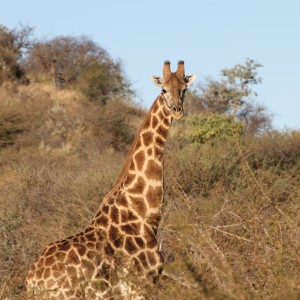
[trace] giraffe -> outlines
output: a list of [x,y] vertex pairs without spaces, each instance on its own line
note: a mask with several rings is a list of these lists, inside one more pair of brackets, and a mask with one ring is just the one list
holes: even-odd
[[104,198],[94,217],[86,229],[79,233],[60,241],[48,245],[29,271],[26,278],[27,299],[144,299],[137,287],[131,287],[126,278],[131,275],[153,282],[157,280],[162,271],[164,259],[159,251],[157,233],[160,219],[163,200],[163,155],[167,137],[173,119],[180,120],[183,115],[183,104],[185,92],[194,79],[196,75],[185,76],[184,71],[184,61],[179,61],[176,73],[171,72],[169,61],[165,61],[163,68],[163,77],[152,76],[152,81],[161,88],[161,92],[154,102],[136,136],[123,168],[112,189]]

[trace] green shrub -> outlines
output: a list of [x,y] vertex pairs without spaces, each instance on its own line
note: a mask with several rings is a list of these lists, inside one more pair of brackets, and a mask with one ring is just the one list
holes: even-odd
[[222,114],[207,114],[203,114],[195,115],[188,117],[187,121],[189,128],[188,136],[193,143],[203,143],[213,138],[218,138],[233,137],[240,136],[243,132],[243,125],[241,121],[235,121],[233,117],[228,115]]

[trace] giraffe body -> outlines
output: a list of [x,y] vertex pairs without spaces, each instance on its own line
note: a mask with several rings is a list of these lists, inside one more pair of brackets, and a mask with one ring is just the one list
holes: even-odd
[[[183,99],[184,95],[179,93],[191,82],[186,82],[183,71],[178,73],[184,62],[180,62],[177,73],[171,73],[169,63],[165,62],[163,80],[155,76],[154,81],[160,86],[164,84],[163,90],[153,104],[133,143],[126,162],[120,175],[112,189],[103,200],[95,216],[87,228],[81,232],[64,240],[49,244],[29,271],[26,280],[27,291],[29,299],[109,299],[113,298],[124,299],[142,299],[137,287],[132,287],[128,279],[132,274],[153,281],[157,279],[163,268],[163,258],[158,249],[157,232],[160,219],[163,199],[163,154],[167,137],[173,118],[178,118],[183,113],[182,108],[178,108]],[[177,97],[172,97],[177,101],[169,102],[173,99],[168,93],[172,93],[175,87]]]

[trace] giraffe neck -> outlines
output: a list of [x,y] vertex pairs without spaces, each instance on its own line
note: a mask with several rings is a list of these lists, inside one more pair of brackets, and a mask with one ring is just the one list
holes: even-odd
[[162,96],[159,96],[155,101],[137,135],[137,139],[129,157],[128,162],[123,171],[125,175],[121,183],[121,186],[125,192],[129,194],[133,197],[145,197],[147,200],[150,208],[159,208],[161,203],[150,192],[157,187],[162,193],[163,179],[163,157],[167,136],[171,126],[172,118],[169,112],[166,108]]
[[144,219],[153,221],[154,231],[156,231],[158,225],[163,197],[163,155],[167,137],[172,121],[171,115],[165,105],[161,95],[157,97],[138,132],[131,148],[124,166],[112,189],[104,199],[93,221],[97,224],[97,220],[102,214],[103,210],[105,210],[108,204],[114,202],[127,206],[137,215]]
[[[138,132],[132,145],[127,156],[127,158],[119,177],[118,177],[111,192],[118,188],[124,180],[129,172],[133,169],[133,164],[136,163],[134,158],[135,154],[139,151],[143,143],[145,147],[149,147],[149,145],[152,144],[150,147],[155,151],[154,155],[158,160],[162,160],[167,136],[172,122],[172,118],[171,115],[165,107],[164,104],[164,100],[160,94],[154,102]],[[150,150],[146,155],[152,151]]]

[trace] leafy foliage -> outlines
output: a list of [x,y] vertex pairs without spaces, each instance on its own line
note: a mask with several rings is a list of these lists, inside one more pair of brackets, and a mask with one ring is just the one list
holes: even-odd
[[270,128],[271,120],[270,115],[266,112],[266,108],[262,105],[258,105],[251,99],[257,95],[253,90],[251,86],[256,85],[262,82],[262,78],[258,77],[257,71],[262,65],[255,62],[255,61],[247,58],[244,64],[238,64],[232,67],[221,70],[221,80],[209,79],[188,95],[187,100],[187,110],[189,114],[193,114],[206,112],[230,115],[234,117],[235,119],[243,122],[245,131],[249,133],[254,134]]
[[241,135],[243,131],[243,123],[239,121],[235,121],[233,117],[228,115],[220,114],[211,114],[205,113],[207,114],[201,114],[195,115],[188,117],[187,121],[189,126],[189,137],[193,143],[203,143],[213,138],[236,137]]

